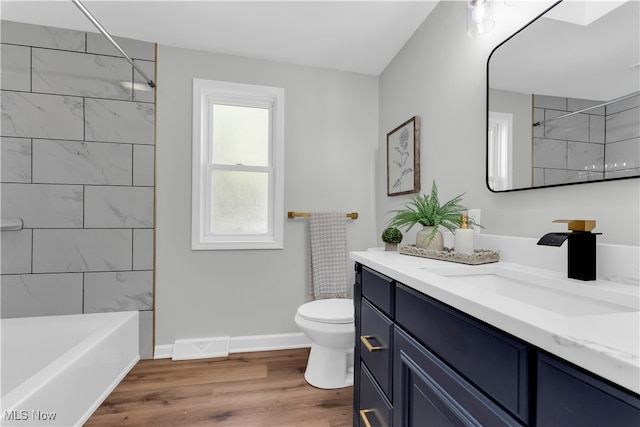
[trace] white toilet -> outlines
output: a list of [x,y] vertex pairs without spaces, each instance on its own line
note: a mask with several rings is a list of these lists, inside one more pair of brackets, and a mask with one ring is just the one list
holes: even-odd
[[310,353],[305,374],[305,380],[310,384],[321,389],[332,389],[345,387],[353,385],[353,355],[355,335],[354,312],[354,304],[352,299],[323,299],[306,303],[299,307],[295,316],[295,321],[299,328],[312,342]]

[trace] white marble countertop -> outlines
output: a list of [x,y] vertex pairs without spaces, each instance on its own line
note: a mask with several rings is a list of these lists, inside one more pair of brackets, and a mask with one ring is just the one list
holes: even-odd
[[444,268],[475,269],[483,266],[472,266],[399,254],[398,252],[368,251],[350,253],[351,259],[369,267],[405,285],[443,302],[535,346],[598,375],[640,395],[640,302],[639,287],[632,285],[600,280],[586,282],[567,278],[562,273],[503,262],[488,264],[548,278],[549,283],[568,286],[582,295],[596,299],[622,303],[630,309],[620,313],[591,315],[575,314],[563,315],[557,310],[552,311],[492,292],[474,288],[458,279],[434,273]]

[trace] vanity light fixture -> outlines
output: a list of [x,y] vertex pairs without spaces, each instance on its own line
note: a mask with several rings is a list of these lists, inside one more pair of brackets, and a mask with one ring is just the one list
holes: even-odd
[[468,0],[467,5],[467,32],[468,36],[473,37],[489,33],[495,27],[495,22],[492,18],[489,0]]

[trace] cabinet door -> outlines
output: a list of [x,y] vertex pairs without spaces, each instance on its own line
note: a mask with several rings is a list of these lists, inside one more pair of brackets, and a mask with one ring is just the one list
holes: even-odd
[[538,361],[537,418],[539,426],[578,427],[603,427],[623,427],[640,426],[640,398],[636,395],[621,390],[595,377],[547,355],[540,354]]
[[508,336],[500,331],[490,327],[471,317],[399,283],[396,287],[396,315],[395,322],[413,335],[423,345],[463,376],[518,417],[525,423],[529,423],[529,363],[529,346]]
[[444,426],[517,426],[522,425],[453,371],[435,356],[396,326],[394,333],[394,425],[405,427]]

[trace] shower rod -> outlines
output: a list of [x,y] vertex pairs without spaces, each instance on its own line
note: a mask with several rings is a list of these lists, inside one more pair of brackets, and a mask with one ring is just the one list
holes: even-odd
[[145,80],[147,85],[153,88],[156,86],[152,79],[149,78],[144,72],[131,58],[119,45],[109,34],[106,30],[86,8],[79,0],[71,0],[80,10],[91,22],[109,41],[121,54],[140,74]]
[[589,107],[573,112],[564,114],[553,118],[542,121],[534,122],[533,125],[534,127],[549,122],[557,120],[578,114],[587,111],[608,105],[613,103],[621,101],[640,95],[640,91],[638,91],[633,93],[616,98],[612,100],[605,102]]

